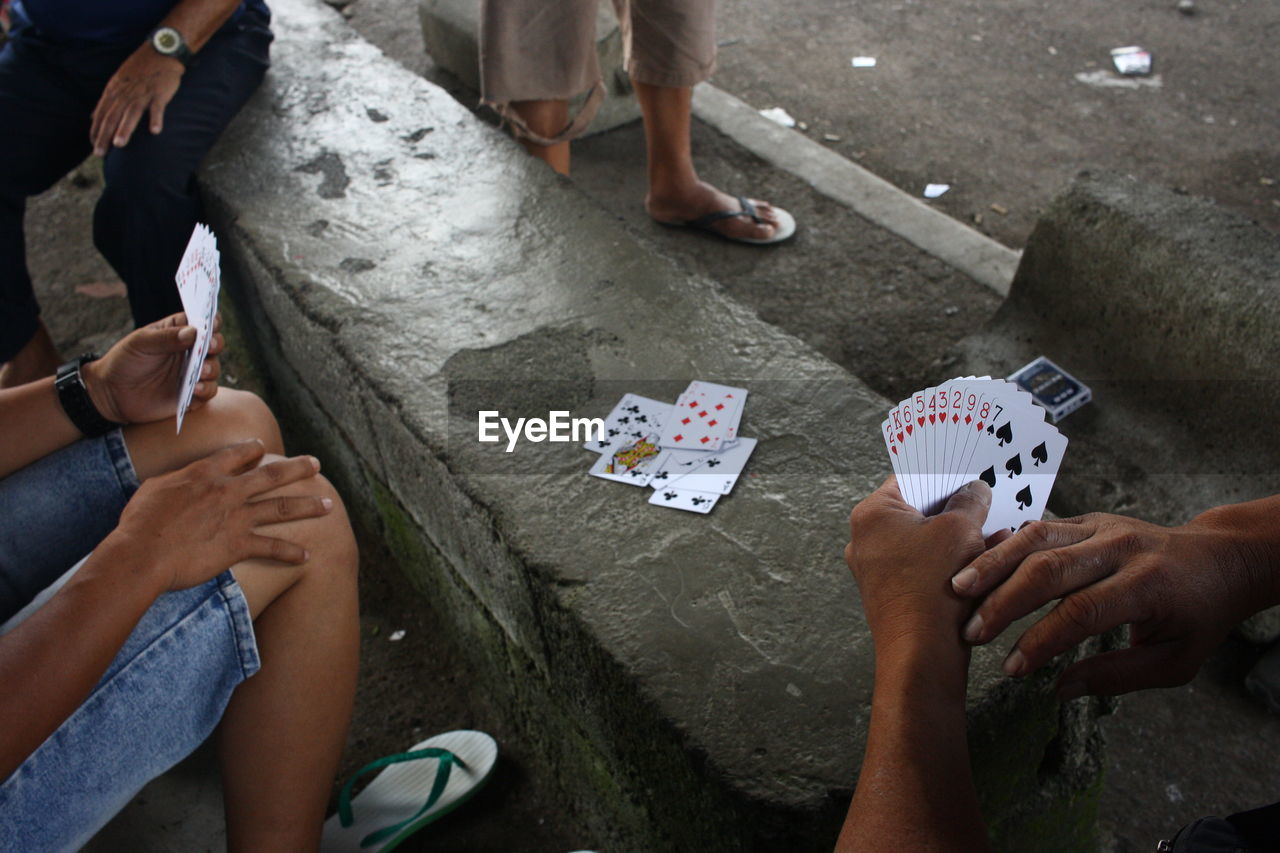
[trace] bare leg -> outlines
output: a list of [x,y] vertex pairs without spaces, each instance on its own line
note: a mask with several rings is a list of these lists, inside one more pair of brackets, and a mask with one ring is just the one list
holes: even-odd
[[336,502],[332,512],[320,518],[278,525],[272,534],[304,544],[312,556],[302,567],[288,567],[266,561],[249,561],[233,568],[251,609],[262,663],[261,670],[235,690],[220,727],[220,751],[229,851],[314,851],[318,845],[326,807],[350,723],[359,653],[356,546],[340,499],[323,477],[286,487],[271,494],[316,493],[318,486]]
[[[564,129],[568,122],[568,101],[547,100],[511,102],[511,107],[524,121],[533,132],[544,137],[554,137]],[[556,172],[568,176],[570,171],[570,143],[566,141],[549,146],[544,146],[525,140],[520,141],[530,154],[548,163]]]
[[39,320],[36,332],[28,343],[9,361],[0,366],[0,388],[16,387],[54,374],[62,361],[43,322]]
[[279,429],[274,417],[264,402],[254,394],[222,387],[215,396],[203,406],[188,413],[181,433],[175,435],[175,421],[170,419],[149,424],[128,427],[123,431],[126,443],[140,481],[180,468],[230,444],[252,438],[260,439],[270,454],[283,454],[284,450]]
[[[691,117],[691,89],[683,87],[662,87],[636,81],[634,87],[642,110],[646,139],[649,186],[645,207],[653,219],[663,222],[684,222],[718,211],[740,209],[737,199],[700,180],[693,165],[690,139]],[[751,239],[768,239],[775,233],[777,220],[769,203],[751,199],[766,224],[757,224],[747,217],[736,217],[723,220],[714,226],[726,235]]]

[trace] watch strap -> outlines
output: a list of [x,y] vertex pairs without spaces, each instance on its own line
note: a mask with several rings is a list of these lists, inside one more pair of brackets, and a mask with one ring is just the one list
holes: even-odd
[[122,426],[103,417],[92,401],[84,384],[80,369],[84,365],[99,358],[97,354],[89,353],[69,361],[58,368],[55,380],[55,387],[59,401],[66,415],[81,433],[88,438],[98,437]]

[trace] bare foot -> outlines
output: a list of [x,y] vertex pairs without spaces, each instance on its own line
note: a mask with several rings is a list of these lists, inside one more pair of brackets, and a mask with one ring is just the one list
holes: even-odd
[[[654,220],[667,223],[684,223],[715,212],[740,210],[741,206],[737,198],[729,195],[702,181],[697,182],[686,190],[659,192],[651,189],[646,199],[646,210]],[[758,223],[748,216],[728,217],[713,223],[709,227],[730,238],[758,240],[769,240],[778,232],[779,219],[771,205],[766,202],[750,199],[756,207],[757,214],[764,222]]]
[[54,374],[61,363],[61,359],[42,320],[31,340],[9,361],[0,366],[0,388],[10,388],[25,384]]

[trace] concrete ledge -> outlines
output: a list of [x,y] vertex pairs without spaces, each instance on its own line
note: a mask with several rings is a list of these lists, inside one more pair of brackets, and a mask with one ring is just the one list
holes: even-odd
[[[211,156],[202,181],[242,321],[267,358],[282,414],[319,449],[361,523],[382,532],[434,612],[474,649],[474,677],[487,683],[583,809],[601,848],[647,851],[828,850],[846,808],[865,736],[872,671],[871,648],[853,582],[840,560],[848,509],[887,472],[877,426],[887,403],[841,369],[724,297],[716,285],[649,253],[608,215],[440,91],[385,58],[317,0],[274,0],[278,19],[273,71]],[[742,431],[761,439],[748,478],[707,518],[649,508],[638,490],[587,478],[588,454],[574,445],[525,445],[510,455],[474,440],[477,407],[519,416],[566,408],[578,415],[602,415],[625,389],[670,399],[693,377],[742,382],[753,390]],[[1078,850],[1090,845],[1099,766],[1093,702],[1057,707],[1045,676],[1015,684],[998,673],[1007,645],[976,651],[969,710],[980,789],[1003,849]]]
[[[962,342],[945,364],[945,370],[1006,373],[1043,353],[1094,387],[1096,401],[1062,423],[1073,443],[1055,491],[1054,508],[1066,515],[1102,509],[1177,524],[1212,506],[1280,493],[1280,448],[1269,428],[1280,410],[1280,238],[1204,199],[1182,195],[1117,175],[1085,173],[1052,204],[1031,235],[1008,298],[986,328]],[[1245,634],[1258,642],[1280,637],[1280,611],[1247,623]]]

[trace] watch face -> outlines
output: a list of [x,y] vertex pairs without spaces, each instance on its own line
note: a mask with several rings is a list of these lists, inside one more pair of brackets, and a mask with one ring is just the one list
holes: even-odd
[[164,28],[159,30],[154,34],[153,43],[157,51],[167,54],[171,54],[176,52],[180,44],[180,37],[176,31],[171,28]]

